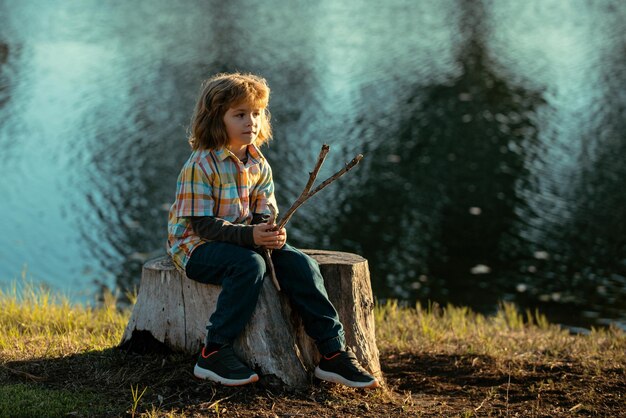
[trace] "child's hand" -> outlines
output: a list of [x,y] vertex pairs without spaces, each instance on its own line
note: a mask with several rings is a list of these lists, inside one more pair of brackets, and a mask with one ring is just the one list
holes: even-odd
[[255,225],[253,231],[254,244],[269,249],[280,249],[285,245],[287,237],[285,227],[278,231],[271,231],[277,225],[273,224],[263,224]]

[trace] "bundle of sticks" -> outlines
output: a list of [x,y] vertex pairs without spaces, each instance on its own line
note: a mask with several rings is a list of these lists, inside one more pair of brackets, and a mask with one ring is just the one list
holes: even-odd
[[[277,224],[274,230],[280,230],[285,226],[298,208],[314,195],[339,178],[349,171],[360,162],[364,155],[359,154],[355,157],[341,169],[318,185],[315,189],[311,190],[320,169],[330,149],[329,145],[323,144],[313,171],[309,173],[309,177],[308,181],[300,195],[287,211]],[[281,290],[272,261],[270,249],[264,249],[264,255],[269,273],[273,283],[278,291]],[[273,220],[272,218],[269,223],[275,223],[276,209],[271,206]]]

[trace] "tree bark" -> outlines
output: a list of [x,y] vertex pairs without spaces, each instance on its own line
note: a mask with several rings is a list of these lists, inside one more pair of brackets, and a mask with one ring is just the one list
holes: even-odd
[[[201,284],[187,278],[176,269],[168,257],[164,256],[144,263],[138,296],[120,345],[125,348],[140,351],[149,351],[148,342],[156,340],[172,350],[197,353],[203,344],[208,320],[215,308],[221,286]],[[265,280],[253,316],[241,335],[234,343],[234,349],[241,358],[261,374],[263,382],[301,389],[311,383],[313,371],[319,360],[319,354],[313,341],[305,332],[299,315],[293,311],[286,296],[278,292],[269,280]],[[357,255],[343,252],[316,250],[303,250],[319,263],[329,298],[337,310],[345,331],[347,345],[352,349],[363,366],[372,373],[382,382],[378,351],[375,338],[374,307],[367,260]]]

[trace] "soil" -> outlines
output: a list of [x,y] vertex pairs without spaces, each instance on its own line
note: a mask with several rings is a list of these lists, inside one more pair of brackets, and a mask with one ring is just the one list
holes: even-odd
[[[473,416],[545,417],[566,416],[625,416],[626,372],[621,368],[592,371],[566,359],[554,364],[519,363],[506,365],[490,357],[433,353],[388,351],[381,354],[381,362],[386,382],[385,388],[376,390],[357,390],[317,381],[305,392],[291,392],[258,384],[237,388],[229,388],[194,379],[191,374],[195,358],[163,354],[140,355],[115,349],[54,359],[10,362],[0,374],[0,384],[19,381],[47,387],[94,391],[110,400],[110,416],[129,415],[132,399],[129,386],[149,387],[139,403],[138,412],[158,411],[160,417],[172,413],[183,413],[187,416],[256,417],[356,417]],[[89,411],[80,411],[79,416],[90,416]]]
[[624,368],[603,370],[597,375],[577,364],[564,360],[555,364],[531,363],[503,366],[490,357],[479,356],[389,352],[385,354],[383,361],[385,374],[389,384],[398,393],[410,393],[414,409],[418,416],[497,416],[544,417],[567,416],[608,416],[615,417],[626,416],[626,377]]

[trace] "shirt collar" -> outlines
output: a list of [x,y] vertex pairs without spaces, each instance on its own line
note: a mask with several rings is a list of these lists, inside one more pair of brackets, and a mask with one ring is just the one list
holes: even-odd
[[[254,144],[250,144],[247,148],[248,153],[250,157],[255,163],[259,163],[266,158],[264,156],[261,152],[258,147]],[[237,158],[228,148],[224,147],[214,151],[215,156],[221,161],[223,161],[230,156]]]

